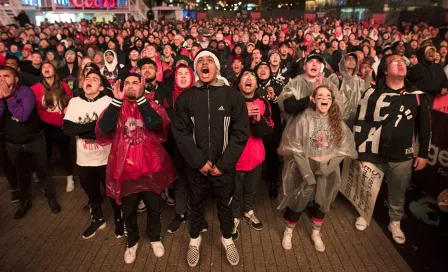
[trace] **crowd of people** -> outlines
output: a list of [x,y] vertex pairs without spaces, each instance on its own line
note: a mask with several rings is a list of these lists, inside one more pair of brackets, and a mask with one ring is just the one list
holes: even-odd
[[[423,23],[398,26],[383,26],[370,21],[348,22],[327,18],[319,22],[277,19],[246,20],[217,18],[210,20],[99,22],[83,20],[75,23],[44,23],[38,27],[28,23],[20,28],[14,25],[0,26],[0,155],[4,173],[10,185],[13,202],[19,202],[15,218],[23,218],[32,206],[31,188],[34,180],[41,185],[53,214],[61,211],[49,169],[54,145],[59,149],[67,179],[66,192],[74,191],[76,175],[87,196],[92,222],[81,235],[88,240],[107,225],[102,210],[102,186],[113,208],[116,238],[128,237],[124,261],[132,264],[137,258],[139,235],[137,212],[147,211],[147,233],[155,256],[162,257],[164,252],[160,214],[161,200],[175,207],[176,215],[168,226],[167,233],[175,233],[186,221],[190,235],[186,261],[192,268],[199,263],[202,233],[209,228],[204,214],[209,191],[214,193],[222,235],[221,241],[231,266],[239,263],[238,250],[233,241],[239,238],[238,226],[243,218],[255,232],[264,228],[256,213],[255,200],[260,197],[261,180],[266,180],[270,198],[278,200],[286,222],[282,242],[284,250],[292,249],[293,230],[304,210],[309,212],[313,225],[311,237],[316,250],[322,252],[325,248],[320,229],[341,184],[340,164],[346,158],[372,162],[383,170],[388,184],[390,229],[393,241],[402,245],[406,239],[400,225],[404,212],[405,193],[413,173],[426,167],[431,134],[430,108],[435,97],[446,95],[448,86],[448,33],[442,36],[438,28]],[[362,232],[369,224],[360,216],[353,225]],[[438,201],[447,202],[448,194],[441,194]],[[70,147],[73,140],[76,146],[75,153]],[[417,141],[420,149],[413,150]]]

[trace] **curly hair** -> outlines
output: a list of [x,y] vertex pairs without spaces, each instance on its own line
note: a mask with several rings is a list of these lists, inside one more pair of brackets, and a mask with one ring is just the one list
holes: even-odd
[[51,87],[45,79],[43,80],[44,92],[44,100],[45,104],[44,105],[45,109],[49,109],[54,110],[55,106],[54,100],[56,99],[56,105],[62,108],[59,110],[62,110],[68,106],[70,98],[66,92],[57,73],[55,72],[54,76],[54,80],[52,85]]
[[[319,89],[324,88],[330,91],[332,100],[332,103],[328,112],[329,114],[329,120],[331,132],[335,138],[335,142],[336,146],[339,146],[342,140],[343,134],[342,124],[343,124],[342,116],[340,111],[340,107],[338,105],[335,100],[334,92],[331,87],[330,87],[326,85],[321,85],[317,87],[313,90],[312,98],[313,97],[314,99]],[[314,103],[310,103],[310,108],[314,110],[316,110],[316,104]]]

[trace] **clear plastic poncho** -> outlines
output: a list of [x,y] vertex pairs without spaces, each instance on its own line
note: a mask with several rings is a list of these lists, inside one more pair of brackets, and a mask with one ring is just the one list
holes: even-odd
[[358,103],[360,100],[363,93],[370,87],[372,78],[373,77],[369,76],[364,80],[358,76],[359,68],[359,63],[357,62],[353,75],[350,75],[346,66],[346,61],[347,55],[343,57],[339,63],[339,70],[342,76],[342,80],[340,88],[340,92],[342,96],[344,105],[343,118],[344,121],[350,129],[353,127],[356,117]]
[[340,162],[346,157],[357,158],[357,154],[353,135],[347,126],[341,121],[343,133],[341,143],[338,145],[334,144],[335,138],[330,130],[329,116],[321,117],[313,109],[307,109],[302,114],[292,117],[284,131],[278,153],[284,157],[284,165],[282,173],[283,184],[279,194],[279,198],[280,204],[278,210],[287,207],[296,212],[300,212],[304,210],[309,202],[313,200],[320,205],[320,210],[325,213],[329,211],[330,207],[336,196],[341,182],[339,166]]
[[[282,112],[285,112],[284,103],[285,100],[293,96],[298,100],[312,95],[313,91],[317,82],[305,80],[304,75],[300,75],[292,79],[284,86],[282,91],[278,98],[278,104]],[[332,92],[335,96],[335,101],[340,107],[342,114],[344,111],[343,105],[343,100],[341,95],[337,87],[336,87],[339,83],[337,76],[333,74],[330,77],[322,79],[322,85],[326,85],[332,89]],[[284,114],[285,119],[289,120],[291,116],[287,114]]]

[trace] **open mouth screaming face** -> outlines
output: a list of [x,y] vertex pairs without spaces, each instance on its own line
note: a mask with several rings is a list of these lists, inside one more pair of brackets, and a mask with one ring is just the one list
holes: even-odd
[[321,115],[326,115],[328,112],[332,104],[332,95],[329,89],[325,87],[322,87],[318,89],[317,88],[316,93],[314,99],[315,100],[316,108],[317,113]]

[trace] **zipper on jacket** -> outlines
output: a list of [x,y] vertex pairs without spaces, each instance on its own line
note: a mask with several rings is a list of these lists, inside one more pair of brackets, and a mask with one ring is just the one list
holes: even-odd
[[209,159],[211,162],[211,141],[210,139],[211,135],[210,118],[211,120],[210,111],[210,93],[209,88],[207,85],[208,101],[208,135],[209,151]]

